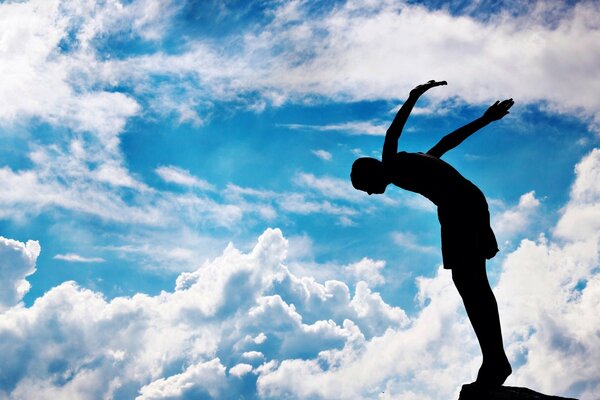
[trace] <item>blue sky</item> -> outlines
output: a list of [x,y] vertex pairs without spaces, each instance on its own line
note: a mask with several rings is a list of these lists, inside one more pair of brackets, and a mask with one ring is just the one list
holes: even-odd
[[[334,2],[278,1],[60,1],[3,2],[0,6],[0,249],[0,280],[8,293],[0,298],[0,333],[3,353],[0,398],[31,398],[37,387],[55,396],[134,398],[224,398],[226,392],[237,398],[448,398],[477,372],[479,352],[447,272],[440,271],[439,228],[434,208],[421,197],[390,187],[384,196],[368,196],[351,188],[348,174],[354,158],[380,155],[384,132],[411,88],[430,79],[448,80],[448,86],[432,89],[418,102],[398,145],[406,151],[426,151],[445,134],[478,117],[495,99],[515,98],[515,105],[507,117],[485,128],[443,157],[485,192],[502,252],[487,265],[500,305],[506,345],[515,372],[508,383],[580,398],[597,398],[600,393],[595,365],[600,355],[594,306],[600,297],[598,272],[600,107],[597,74],[600,57],[600,10],[595,2],[488,1],[338,1]],[[567,379],[561,367],[543,374],[538,366],[550,363],[581,372]],[[379,371],[365,378],[361,364]],[[351,382],[344,391],[335,391],[341,382]]]

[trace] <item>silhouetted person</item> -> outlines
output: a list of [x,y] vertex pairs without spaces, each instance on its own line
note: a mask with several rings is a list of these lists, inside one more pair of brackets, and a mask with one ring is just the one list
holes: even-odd
[[433,80],[414,88],[386,132],[381,161],[373,158],[358,158],[352,166],[351,180],[354,187],[370,194],[382,194],[390,183],[407,190],[421,194],[437,205],[441,229],[442,251],[444,268],[452,270],[452,278],[464,303],[465,308],[479,342],[483,356],[483,360],[475,385],[488,388],[502,385],[512,371],[504,350],[497,304],[486,275],[486,259],[493,258],[498,251],[497,241],[491,228],[487,202],[482,192],[450,165],[440,159],[443,154],[457,146],[471,135],[491,122],[500,119],[507,114],[514,103],[512,99],[497,101],[479,118],[444,137],[426,153],[398,152],[398,140],[407,119],[418,98],[428,90],[434,87],[448,84],[444,81],[437,82]]

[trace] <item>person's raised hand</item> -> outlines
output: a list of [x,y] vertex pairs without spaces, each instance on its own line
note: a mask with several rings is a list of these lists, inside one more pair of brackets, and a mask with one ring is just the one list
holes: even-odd
[[423,94],[428,90],[434,87],[438,86],[447,85],[447,81],[439,81],[431,80],[427,82],[427,83],[416,86],[415,88],[411,90],[410,95],[410,96],[417,97],[421,96]]
[[497,101],[486,110],[483,116],[486,120],[493,121],[498,120],[502,118],[509,113],[509,109],[515,104],[512,98],[510,99],[506,99],[501,102]]

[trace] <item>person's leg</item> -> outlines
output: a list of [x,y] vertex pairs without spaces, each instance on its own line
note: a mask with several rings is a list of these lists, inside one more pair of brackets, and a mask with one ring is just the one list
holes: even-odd
[[477,336],[483,356],[483,364],[479,371],[476,383],[488,386],[501,386],[512,371],[504,350],[497,303],[488,281],[485,266],[485,258],[480,260],[473,260],[466,265],[462,265],[459,269],[452,269],[452,278],[462,298],[467,314]]

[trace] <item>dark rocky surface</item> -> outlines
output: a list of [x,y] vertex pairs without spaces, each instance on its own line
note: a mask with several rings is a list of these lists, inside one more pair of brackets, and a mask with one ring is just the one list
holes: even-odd
[[467,384],[462,387],[459,400],[577,400],[577,399],[546,395],[527,388],[504,386],[491,390],[484,390],[472,384]]

